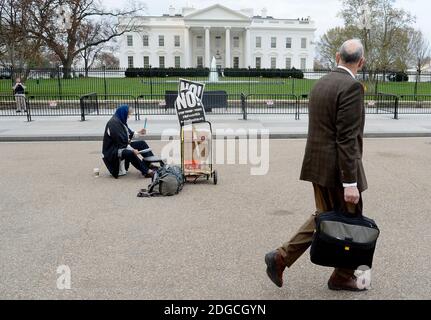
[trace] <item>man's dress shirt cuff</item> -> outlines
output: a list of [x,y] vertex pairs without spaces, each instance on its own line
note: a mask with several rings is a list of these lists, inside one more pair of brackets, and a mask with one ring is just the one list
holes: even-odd
[[343,187],[345,188],[350,187],[357,187],[357,182],[353,183],[343,183]]

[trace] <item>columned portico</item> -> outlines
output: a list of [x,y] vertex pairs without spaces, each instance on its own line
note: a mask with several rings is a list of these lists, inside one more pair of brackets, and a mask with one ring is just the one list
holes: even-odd
[[[215,57],[217,68],[270,68],[274,65],[278,67],[313,68],[313,63],[315,46],[313,42],[315,27],[314,23],[308,19],[276,19],[265,14],[255,15],[251,9],[233,10],[219,4],[215,4],[206,8],[199,9],[189,8],[183,8],[182,13],[178,15],[171,6],[169,13],[159,17],[148,16],[138,17],[137,22],[143,31],[125,33],[121,40],[120,67],[125,68],[134,68],[147,67],[151,64],[155,66],[184,68],[203,67],[210,68],[213,56]],[[126,18],[122,24],[126,25],[130,22]]]
[[250,29],[251,28],[247,27],[245,29],[245,34],[244,51],[245,67],[247,68],[251,66],[250,55],[251,38],[250,33]]
[[196,61],[202,61],[202,66],[207,68],[211,67],[213,55],[216,59],[217,66],[223,68],[230,68],[235,67],[234,62],[237,67],[246,67],[251,66],[251,59],[252,55],[251,46],[251,32],[250,28],[242,26],[218,26],[220,25],[211,26],[207,25],[203,26],[194,25],[190,26],[186,26],[184,30],[184,67],[196,67],[199,63]]
[[[221,5],[217,4],[205,9],[195,11],[184,16],[184,26],[189,26],[189,36],[185,35],[184,44],[185,48],[190,47],[189,57],[185,59],[186,63],[190,58],[190,66],[193,67],[201,66],[211,68],[212,58],[215,57],[217,68],[223,68],[242,67],[246,61],[250,64],[251,54],[250,48],[246,53],[244,50],[246,33],[244,28],[252,26],[252,16],[249,11],[247,15],[243,12],[232,10]],[[250,37],[249,33],[249,41],[247,47],[250,47]]]
[[211,63],[210,50],[210,29],[209,25],[204,27],[205,31],[205,67],[210,68]]
[[190,34],[190,27],[188,26],[185,27],[184,36],[184,41],[185,45],[184,52],[184,59],[185,67],[187,68],[191,67],[191,53]]
[[224,29],[226,29],[226,33],[225,38],[226,36],[225,45],[225,66],[226,68],[230,68],[231,66],[231,55],[230,36],[230,31],[231,27],[229,26]]

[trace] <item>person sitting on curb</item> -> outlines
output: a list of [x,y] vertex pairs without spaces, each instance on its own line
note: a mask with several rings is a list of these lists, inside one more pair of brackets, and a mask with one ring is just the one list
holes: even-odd
[[[128,168],[130,163],[147,178],[152,178],[155,173],[149,168],[149,164],[145,161],[139,158],[140,151],[149,149],[148,145],[144,140],[136,141],[131,141],[132,139],[146,134],[146,129],[142,129],[136,132],[131,130],[126,123],[133,110],[126,105],[119,106],[115,113],[111,118],[106,125],[104,134],[102,151],[103,155],[103,160],[110,173],[116,178],[121,175],[120,168],[120,162],[125,159],[125,168]],[[144,152],[146,157],[150,156],[154,156],[151,150]]]

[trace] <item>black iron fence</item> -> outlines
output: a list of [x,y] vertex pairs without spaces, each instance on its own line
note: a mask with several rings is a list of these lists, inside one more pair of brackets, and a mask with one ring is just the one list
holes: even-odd
[[[19,109],[19,107],[15,97],[10,95],[6,96],[4,96],[0,95],[0,116],[6,116],[23,117],[27,117],[27,113],[26,111],[27,107],[26,105],[23,111],[20,107]],[[26,100],[26,104],[28,103]]]
[[[177,94],[169,93],[162,95],[142,95],[138,96],[128,95],[99,95],[95,93],[90,93],[82,96],[72,95],[28,95],[25,100],[25,110],[18,112],[19,106],[14,96],[0,96],[0,116],[9,117],[23,117],[30,121],[35,117],[46,116],[78,116],[83,121],[92,116],[112,116],[119,105],[127,105],[133,108],[135,112],[135,119],[137,120],[146,115],[175,115],[174,105]],[[301,95],[283,94],[229,94],[225,92],[206,92],[203,99],[206,113],[210,115],[241,115],[244,120],[249,115],[269,114],[292,115],[298,120],[301,115],[308,114],[309,102],[308,94]],[[398,96],[389,94],[380,93],[376,94],[366,94],[364,98],[365,114],[378,114],[387,115],[395,119],[401,114],[431,114],[431,95],[404,95]]]
[[31,117],[44,116],[76,116],[80,115],[80,111],[79,96],[75,95],[29,95],[26,99],[27,113],[31,120]]
[[[228,95],[253,94],[289,94],[299,96],[309,93],[315,82],[327,74],[330,70],[297,70],[293,73],[286,72],[286,69],[265,70],[261,72],[255,69],[221,70],[207,70],[208,77],[199,69],[190,70],[186,69],[172,69],[163,76],[159,69],[149,69],[145,72],[130,76],[131,72],[126,69],[72,69],[69,77],[65,78],[66,73],[61,68],[51,69],[17,70],[13,69],[0,69],[0,95],[12,95],[12,87],[17,77],[22,77],[28,95],[77,95],[81,96],[91,92],[101,95],[131,95],[136,96],[147,95],[164,95],[168,91],[177,91],[178,79],[184,77],[191,80],[205,82],[207,91],[226,91]],[[431,72],[416,72],[364,71],[356,76],[363,83],[368,94],[374,94],[381,93],[399,95],[431,95]]]
[[[174,104],[178,94],[173,91],[167,91],[164,95],[147,94],[136,96],[128,94],[106,94],[88,93],[84,95],[26,95],[25,100],[25,106],[12,95],[0,95],[0,117],[21,117],[31,121],[34,117],[47,116],[78,116],[83,121],[92,116],[111,116],[119,105],[128,105],[135,109],[135,119],[137,120],[146,115],[175,115]],[[246,120],[248,115],[271,114],[294,115],[297,120],[304,114],[308,114],[309,102],[309,94],[296,95],[292,94],[272,94],[268,93],[260,94],[231,94],[225,91],[205,91],[203,101],[207,115],[240,115]],[[395,119],[404,114],[431,114],[431,95],[397,95],[382,93],[373,94],[366,93],[364,99],[365,114],[378,114],[387,115]]]
[[[135,105],[135,112],[139,118],[142,115],[174,115],[175,113],[174,103],[178,95],[176,92],[169,91],[163,95],[141,95],[137,97]],[[208,91],[204,93],[202,101],[205,108],[206,113],[222,115],[225,114],[242,114],[243,112],[241,102],[241,94],[230,94],[220,91],[214,92]]]
[[287,114],[298,115],[298,98],[296,95],[288,94],[251,94],[246,96],[246,114]]
[[431,95],[400,95],[399,98],[397,114],[431,114]]

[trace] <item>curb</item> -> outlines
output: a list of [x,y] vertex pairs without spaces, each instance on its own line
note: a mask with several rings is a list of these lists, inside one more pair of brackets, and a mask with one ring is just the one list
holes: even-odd
[[[39,142],[62,141],[103,141],[103,135],[95,135],[73,136],[51,135],[53,136],[0,136],[0,142]],[[417,133],[413,132],[401,133],[388,133],[384,132],[376,133],[378,132],[372,133],[365,133],[363,138],[410,138],[431,137],[431,132],[427,132]],[[270,134],[268,139],[307,139],[307,133],[282,133],[280,134]],[[145,137],[145,140],[161,140],[161,135],[149,135]],[[246,137],[235,137],[235,139],[241,139]],[[176,138],[180,138],[177,135]],[[213,139],[217,139],[215,136]]]

